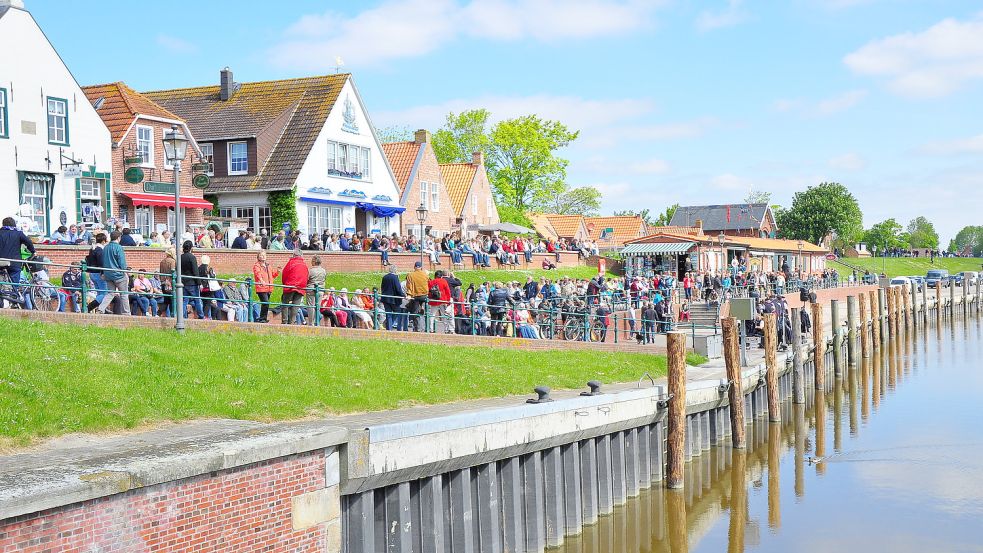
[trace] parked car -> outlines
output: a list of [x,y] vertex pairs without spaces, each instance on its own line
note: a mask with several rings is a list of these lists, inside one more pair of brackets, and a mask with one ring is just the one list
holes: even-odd
[[975,286],[977,282],[979,277],[979,273],[974,271],[964,271],[959,273],[958,273],[953,277],[957,283],[957,284],[961,285],[965,284],[969,286]]
[[940,269],[935,270],[929,270],[926,275],[925,280],[926,283],[929,288],[935,288],[936,284],[940,282],[943,288],[950,286],[950,276],[948,270]]
[[891,279],[890,284],[892,286],[899,285],[903,286],[903,285],[912,283],[911,278],[903,276],[899,276]]
[[925,281],[925,277],[919,276],[910,276],[906,277],[916,286],[920,288]]

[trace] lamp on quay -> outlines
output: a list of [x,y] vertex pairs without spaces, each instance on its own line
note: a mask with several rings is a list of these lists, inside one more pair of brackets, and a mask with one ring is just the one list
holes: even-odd
[[721,265],[720,272],[722,273],[727,270],[727,265],[726,252],[724,249],[724,243],[726,239],[724,232],[720,232],[718,236],[718,241],[720,246],[721,254]]
[[179,174],[181,169],[181,162],[185,159],[187,152],[188,140],[179,129],[177,125],[173,125],[170,130],[165,133],[162,140],[166,158],[173,168],[174,191],[175,251],[177,259],[174,284],[175,298],[172,306],[175,316],[175,330],[183,333],[185,326],[183,307],[183,288],[180,265],[181,242],[184,226],[183,219],[181,215]]
[[428,210],[423,199],[416,211],[420,228],[420,243],[419,241],[420,259],[421,265],[424,265],[424,222],[426,221],[428,214]]
[[800,273],[805,271],[805,264],[802,258],[803,245],[803,240],[799,239],[797,244],[798,248],[798,252],[799,268]]

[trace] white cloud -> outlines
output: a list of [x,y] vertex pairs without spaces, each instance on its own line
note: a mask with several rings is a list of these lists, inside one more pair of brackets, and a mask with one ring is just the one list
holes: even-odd
[[851,152],[831,158],[828,162],[828,164],[831,168],[848,171],[857,171],[862,170],[867,167],[867,162],[863,157],[856,153]]
[[773,105],[776,111],[789,113],[796,112],[809,117],[820,117],[829,116],[849,109],[860,103],[868,94],[865,89],[847,91],[818,101],[808,101],[801,99],[780,99],[775,101]]
[[974,80],[983,79],[983,13],[967,21],[948,18],[921,32],[908,32],[872,41],[844,57],[844,63],[856,74],[886,78],[890,90],[899,95],[914,98],[932,98],[945,96],[964,87]]
[[647,159],[627,164],[627,171],[637,174],[644,175],[663,175],[671,172],[671,166],[667,161],[660,159]]
[[700,13],[695,23],[698,30],[705,32],[721,28],[733,26],[743,23],[749,19],[749,13],[744,9],[743,0],[727,0],[727,4],[725,8],[714,10],[705,10]]
[[719,190],[726,191],[733,191],[750,190],[753,184],[751,179],[745,178],[728,173],[713,177],[710,182],[713,187]]
[[378,6],[349,17],[332,11],[321,14],[303,16],[286,30],[286,39],[272,48],[269,56],[278,66],[317,71],[333,67],[335,58],[340,56],[349,63],[360,66],[425,55],[461,37],[506,41],[529,39],[546,42],[621,34],[634,31],[649,25],[652,14],[664,0],[473,0],[463,5],[451,0],[389,0]]
[[157,45],[166,50],[173,53],[184,54],[190,54],[198,51],[197,45],[183,39],[169,35],[163,34],[158,34],[156,37],[156,41]]
[[934,155],[982,154],[983,154],[983,133],[972,137],[947,141],[941,141],[929,143],[918,149],[919,153]]

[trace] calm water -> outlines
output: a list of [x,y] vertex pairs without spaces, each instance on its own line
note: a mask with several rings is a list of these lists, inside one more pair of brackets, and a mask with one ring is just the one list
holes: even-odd
[[784,405],[782,424],[768,424],[766,418],[755,421],[748,435],[750,448],[744,454],[721,446],[693,460],[686,473],[686,489],[682,493],[652,489],[573,539],[569,538],[561,551],[583,553],[792,551],[811,552],[983,552],[983,330],[983,324],[975,318],[917,332],[883,348],[883,355],[867,360],[830,385],[831,391],[810,396],[805,406]]

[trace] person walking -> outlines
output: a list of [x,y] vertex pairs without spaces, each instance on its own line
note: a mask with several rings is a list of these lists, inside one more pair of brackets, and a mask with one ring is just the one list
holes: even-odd
[[429,279],[426,271],[423,270],[421,262],[417,261],[414,265],[414,271],[408,274],[406,278],[406,293],[411,299],[408,308],[410,313],[416,315],[415,322],[415,331],[420,333],[424,328],[424,311],[427,301],[427,297],[429,289]]
[[183,305],[179,307],[182,309],[185,316],[187,316],[189,303],[194,306],[196,318],[201,319],[205,318],[204,308],[201,296],[201,292],[199,274],[199,266],[196,256],[192,253],[193,243],[191,240],[185,240],[182,245],[182,253],[180,257],[178,265],[182,278],[182,285],[184,286]]
[[113,231],[110,236],[111,241],[103,250],[103,276],[105,280],[108,292],[104,297],[97,309],[98,313],[105,314],[108,307],[115,297],[117,298],[122,310],[122,314],[130,315],[129,301],[127,296],[129,280],[125,272],[127,265],[124,251],[120,245],[121,233],[117,231]]
[[270,266],[267,260],[267,255],[265,250],[260,250],[257,255],[257,261],[253,266],[254,288],[261,303],[260,312],[260,317],[254,322],[267,323],[268,321],[270,295],[273,289],[272,284],[273,280],[279,275],[279,270]]
[[322,266],[320,255],[314,255],[311,260],[312,265],[308,272],[308,276],[306,298],[306,304],[311,307],[307,308],[308,320],[307,324],[314,327],[316,323],[316,311],[318,307],[319,300],[318,295],[323,297],[326,278],[326,271]]
[[282,281],[284,286],[281,299],[281,323],[285,325],[295,324],[300,307],[303,303],[306,293],[305,289],[309,278],[309,270],[304,260],[302,250],[295,249],[290,259],[284,267]]
[[436,270],[434,278],[428,281],[428,294],[429,302],[428,307],[431,317],[434,322],[434,327],[435,331],[440,333],[449,334],[453,332],[451,321],[452,316],[450,311],[451,295],[451,290],[442,270]]
[[403,290],[395,265],[388,265],[388,272],[383,278],[381,284],[381,302],[384,306],[386,315],[385,328],[388,330],[407,331],[407,323],[406,318],[402,316],[403,309],[402,304],[406,296]]
[[[14,260],[18,260],[22,258],[21,253],[22,247],[27,249],[33,256],[36,252],[35,247],[30,239],[21,231],[16,228],[16,220],[12,217],[5,217],[0,228],[0,258]],[[19,285],[22,268],[22,264],[16,261],[7,261],[0,264],[5,265],[8,271],[9,280],[15,288]]]

